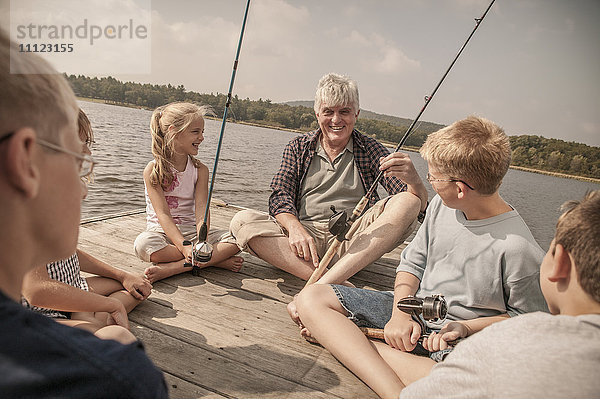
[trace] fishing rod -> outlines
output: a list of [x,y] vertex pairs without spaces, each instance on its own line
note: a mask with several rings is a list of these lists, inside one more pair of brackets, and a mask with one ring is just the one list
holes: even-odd
[[[211,181],[209,189],[203,223],[198,234],[198,242],[195,246],[192,252],[192,264],[187,263],[186,266],[193,266],[192,271],[193,276],[199,274],[200,268],[194,265],[194,261],[203,263],[207,262],[211,259],[213,249],[212,245],[207,242],[208,229],[207,224],[209,215],[209,211],[219,159],[229,107],[231,103],[233,86],[237,70],[238,62],[249,9],[250,0],[247,0],[246,6],[239,39],[228,92],[222,122],[212,173]],[[183,245],[191,245],[191,242],[187,241]]]
[[[336,238],[327,251],[317,267],[313,272],[306,284],[307,286],[317,281],[323,274],[326,268],[334,257],[337,250],[343,241],[349,239],[356,231],[359,225],[353,223],[362,214],[369,200],[375,191],[384,171],[380,171],[367,192],[353,210],[349,219],[345,211],[336,212],[334,207],[331,208],[334,213],[329,221],[329,227],[330,231]],[[488,7],[480,18],[475,18],[475,26],[455,57],[430,95],[425,97],[425,103],[401,139],[393,152],[398,152],[414,128],[415,125],[423,113],[454,65],[496,0],[492,0]]]

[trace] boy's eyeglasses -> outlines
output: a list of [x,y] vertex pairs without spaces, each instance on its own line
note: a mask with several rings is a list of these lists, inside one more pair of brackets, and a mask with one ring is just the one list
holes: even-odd
[[11,137],[14,133],[15,132],[11,132],[1,137],[0,138],[0,143],[1,143],[5,140]]
[[431,184],[433,182],[460,182],[466,185],[469,189],[474,190],[474,188],[464,181],[459,179],[441,179],[435,178],[428,173],[427,174],[426,180]]
[[[65,153],[74,156],[79,162],[79,177],[88,181],[90,181],[94,166],[96,162],[91,155],[78,153],[74,152],[52,143],[42,139],[37,138],[37,143],[52,150]],[[9,138],[15,133],[11,132],[1,137],[0,138],[0,143]]]
[[92,174],[94,165],[97,163],[91,156],[87,154],[83,154],[74,152],[52,143],[38,138],[37,140],[38,144],[50,149],[68,154],[73,156],[80,161],[79,166],[79,178],[87,178]]

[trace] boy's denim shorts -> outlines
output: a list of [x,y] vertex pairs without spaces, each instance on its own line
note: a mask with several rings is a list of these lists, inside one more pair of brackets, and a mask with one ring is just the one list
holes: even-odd
[[[392,291],[377,291],[350,287],[339,285],[331,285],[331,286],[342,306],[348,313],[348,318],[354,322],[358,327],[363,327],[383,329],[391,317],[394,304],[394,296]],[[428,356],[433,360],[437,362],[441,362],[452,349],[452,347],[445,350],[434,352],[429,352],[419,343],[411,353],[420,356]]]

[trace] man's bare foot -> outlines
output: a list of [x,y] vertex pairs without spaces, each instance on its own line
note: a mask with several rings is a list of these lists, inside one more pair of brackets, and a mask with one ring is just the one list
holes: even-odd
[[183,261],[178,261],[176,262],[166,263],[162,263],[156,264],[145,269],[144,273],[145,277],[149,280],[151,284],[168,277],[191,270],[191,268],[185,268],[183,265]]
[[235,272],[239,272],[241,269],[243,265],[244,260],[242,257],[238,256],[232,256],[227,259],[216,264],[214,266]]

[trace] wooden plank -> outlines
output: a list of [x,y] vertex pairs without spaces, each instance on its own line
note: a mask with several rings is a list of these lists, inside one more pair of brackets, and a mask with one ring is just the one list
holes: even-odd
[[[148,354],[164,372],[173,398],[207,397],[212,398],[272,398],[317,398],[328,397],[351,398],[369,398],[377,396],[325,350],[321,346],[309,344],[300,337],[298,328],[289,319],[285,307],[304,286],[303,281],[248,254],[243,254],[245,264],[239,274],[216,268],[204,268],[198,277],[186,273],[155,283],[151,297],[130,313],[132,332],[145,343]],[[80,231],[80,248],[116,267],[131,271],[142,272],[149,264],[138,259],[133,252],[133,240],[145,227],[145,215],[141,213],[94,221],[82,225]],[[392,289],[396,266],[403,245],[360,272],[350,280],[358,286],[379,289]],[[240,209],[212,206],[211,219],[214,228],[227,228],[231,217]]]
[[163,373],[169,390],[169,397],[172,399],[191,399],[195,398],[212,399],[225,398],[227,397],[203,388],[197,385],[184,380],[168,373]]
[[[211,350],[190,344],[177,338],[180,333],[175,327],[171,327],[171,334],[166,334],[137,325],[133,329],[134,333],[145,343],[147,353],[165,372],[182,380],[206,390],[228,398],[316,398],[339,397],[317,389],[313,389],[287,380],[275,374],[270,374],[228,358],[221,355],[219,347]],[[237,349],[239,356],[262,349],[255,347],[242,347]],[[294,367],[294,363],[290,363],[288,367]],[[175,398],[175,392],[170,396]],[[199,335],[197,339],[202,340]]]
[[[148,301],[140,306],[140,313],[136,310],[132,317],[140,325],[139,317],[143,319],[144,327],[175,337],[179,340],[213,353],[217,353],[224,358],[267,373],[276,375],[285,379],[315,390],[325,390],[337,396],[348,397],[358,390],[363,392],[363,396],[368,393],[368,389],[356,387],[356,379],[321,347],[309,344],[299,337],[298,330],[290,321],[282,323],[258,309],[251,310],[245,309],[235,310],[219,308],[214,309],[215,315],[210,319],[206,318],[207,314],[192,314],[184,310],[191,307],[174,300],[173,309],[159,310],[160,302]],[[177,320],[171,319],[163,320],[159,317],[177,313]],[[213,307],[209,306],[207,313],[211,313]]]

